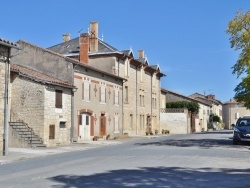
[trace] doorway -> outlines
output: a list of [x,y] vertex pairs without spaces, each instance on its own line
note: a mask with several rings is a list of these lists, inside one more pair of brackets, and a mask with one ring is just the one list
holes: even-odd
[[80,127],[79,134],[81,138],[85,140],[89,140],[90,138],[90,125],[91,121],[90,123],[91,119],[90,116],[87,114],[81,114],[80,116],[81,120],[80,123]]

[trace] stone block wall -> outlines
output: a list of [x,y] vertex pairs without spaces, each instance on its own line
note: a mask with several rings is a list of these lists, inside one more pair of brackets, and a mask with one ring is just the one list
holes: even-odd
[[[45,87],[44,98],[44,117],[43,130],[44,134],[43,137],[44,143],[48,145],[46,146],[66,145],[70,143],[71,118],[71,93],[70,89],[54,86],[47,86]],[[62,96],[62,108],[56,108],[55,105],[55,90],[59,90],[63,91]],[[49,126],[51,125],[55,125],[55,138],[50,140],[49,135]],[[60,122],[66,122],[65,128],[60,128]]]
[[18,122],[23,121],[23,122],[28,124],[28,126],[33,128],[36,134],[40,135],[40,137],[43,137],[44,131],[43,133],[44,117],[44,86],[35,82],[30,81],[26,79],[18,77],[17,75],[12,74],[11,79],[12,96],[11,97],[11,108],[10,121],[13,122]]
[[0,93],[0,155],[2,155],[3,151],[3,141],[4,125],[4,99],[5,77],[5,61],[4,63],[1,59],[0,61],[0,88],[1,86]]

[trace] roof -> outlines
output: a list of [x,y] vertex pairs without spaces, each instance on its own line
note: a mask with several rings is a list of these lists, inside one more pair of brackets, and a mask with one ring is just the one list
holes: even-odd
[[[241,103],[236,101],[237,100],[231,99],[230,100],[224,103],[223,104],[223,105],[230,104],[236,104]],[[242,102],[242,104],[243,104],[243,103]]]
[[0,45],[2,45],[6,46],[10,48],[14,48],[19,49],[19,47],[17,43],[12,42],[8,40],[6,40],[2,38],[0,38]]
[[64,87],[70,88],[74,88],[75,86],[71,84],[52,77],[44,74],[37,71],[32,70],[28,68],[23,67],[18,65],[11,64],[10,67],[11,72],[13,72],[17,73],[22,76],[34,81],[37,82],[45,84],[58,85]]
[[[135,61],[139,62],[143,65],[148,66],[146,71],[153,72],[156,70],[149,66],[149,64],[147,58],[139,59],[134,59],[134,56],[132,50],[119,50],[107,43],[100,39],[98,39],[98,51],[93,52],[89,52],[89,56],[106,55],[118,55],[122,57],[123,56],[132,57]],[[79,44],[79,37],[78,37],[65,42],[63,42],[61,43],[48,48],[48,50],[54,51],[56,53],[62,54],[69,57],[71,56],[75,56],[79,55],[79,49],[80,51]],[[162,73],[161,73],[157,75],[161,77],[164,76],[166,75]],[[137,66],[140,66],[139,63],[133,63]]]
[[193,97],[186,96],[182,94],[169,90],[162,88],[161,87],[161,91],[165,92],[166,93],[171,93],[171,94],[179,96],[188,100],[194,101],[200,103],[205,104],[203,105],[211,106],[211,104],[205,101],[204,101],[197,99],[191,98]]
[[216,99],[208,99],[207,96],[203,95],[199,93],[195,93],[191,95],[189,95],[189,97],[200,100],[209,102],[209,103],[213,104],[214,103],[218,105],[223,103],[222,102]]

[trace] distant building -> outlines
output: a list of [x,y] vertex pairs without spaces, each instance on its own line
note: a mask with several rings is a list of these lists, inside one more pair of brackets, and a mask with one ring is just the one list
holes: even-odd
[[230,100],[224,103],[223,106],[223,120],[225,124],[225,128],[229,129],[233,128],[230,126],[233,124],[235,124],[239,117],[248,116],[250,116],[250,109],[246,109],[248,108],[244,107],[244,103],[237,102],[236,100],[231,100],[230,98]]
[[161,88],[161,100],[162,108],[164,108],[166,107],[166,103],[173,102],[181,101],[196,102],[199,104],[199,113],[195,115],[195,121],[190,123],[190,132],[198,132],[205,131],[207,130],[210,112],[210,110],[212,106],[212,104],[204,100],[201,100],[197,98],[196,99],[191,97],[190,97],[177,93],[176,92]]

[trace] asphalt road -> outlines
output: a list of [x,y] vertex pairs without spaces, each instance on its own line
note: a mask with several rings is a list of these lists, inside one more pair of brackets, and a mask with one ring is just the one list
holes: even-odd
[[124,140],[122,144],[108,146],[96,148],[89,150],[65,153],[6,164],[0,166],[0,187],[33,187],[38,188],[42,187],[69,188],[73,188],[118,187],[138,187],[149,188],[154,187],[158,188],[169,187],[230,187],[250,187],[250,145],[232,146],[232,131],[219,131],[196,134],[164,136],[150,139],[146,138]]

